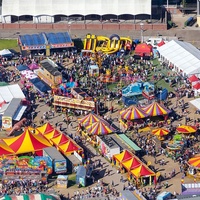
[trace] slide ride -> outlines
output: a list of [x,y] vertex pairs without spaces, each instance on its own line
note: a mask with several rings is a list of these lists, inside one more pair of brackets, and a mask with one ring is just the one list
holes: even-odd
[[126,50],[131,50],[132,44],[132,40],[128,37],[120,37],[120,49],[124,48],[122,49]]
[[120,47],[120,37],[118,35],[114,34],[110,36],[110,40],[108,49],[105,50],[104,53],[109,54],[113,54],[119,51]]
[[96,50],[97,52],[102,51],[103,52],[108,49],[109,44],[110,40],[108,37],[102,36],[97,36]]
[[96,46],[96,35],[88,34],[87,34],[85,39],[84,40],[84,50],[92,51],[95,52]]

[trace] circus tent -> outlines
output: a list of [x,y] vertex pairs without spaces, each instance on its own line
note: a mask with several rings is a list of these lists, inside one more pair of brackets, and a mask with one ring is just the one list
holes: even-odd
[[84,127],[91,125],[96,122],[100,121],[100,118],[95,114],[89,113],[91,114],[89,114],[84,117],[80,119],[79,118],[79,122],[82,126],[86,126]]
[[151,116],[155,116],[166,115],[170,113],[171,111],[166,108],[158,103],[157,102],[153,102],[153,103],[149,105],[146,107],[142,108],[146,113],[147,115]]
[[13,155],[14,153],[14,151],[2,140],[0,140],[0,156],[5,155]]
[[169,134],[169,130],[164,129],[160,128],[152,130],[152,134],[156,136],[161,137],[165,135]]
[[196,155],[195,157],[191,158],[188,160],[188,164],[196,168],[200,169],[200,155]]
[[146,177],[151,176],[155,176],[155,173],[145,165],[143,164],[140,165],[132,170],[131,169],[131,174],[136,178]]
[[114,131],[112,127],[108,127],[108,125],[102,121],[97,121],[99,122],[94,123],[91,125],[86,127],[86,129],[89,134],[96,135],[105,135],[113,132]]
[[51,146],[51,145],[45,138],[40,135],[36,135],[31,133],[27,128],[21,135],[11,138],[6,138],[2,140],[16,153],[14,154],[20,154],[32,152],[36,152],[40,151],[44,148]]
[[124,110],[123,110],[120,112],[121,118],[128,120],[131,120],[144,118],[148,116],[143,110],[135,106],[130,106],[130,107]]
[[81,149],[78,145],[71,140],[67,140],[69,141],[58,146],[58,149],[65,154],[70,154],[74,152],[75,151],[77,151]]
[[130,159],[123,162],[122,163],[123,167],[128,171],[132,170],[132,169],[137,167],[137,166],[141,165],[141,161],[136,157],[135,156]]
[[176,128],[176,130],[180,133],[195,133],[197,130],[198,129],[194,126],[186,125],[182,125]]
[[42,134],[45,134],[50,132],[54,130],[54,128],[51,124],[47,122],[47,124],[46,122],[43,126],[35,128]]
[[51,139],[55,137],[60,135],[61,133],[56,129],[53,130],[53,131],[46,133],[43,135],[49,142],[50,140]]
[[60,145],[68,142],[69,140],[69,139],[66,135],[62,134],[61,134],[57,136],[51,139],[51,140],[55,146],[59,146]]
[[124,150],[122,153],[114,155],[113,158],[115,160],[119,163],[121,163],[131,159],[133,156],[128,150]]
[[188,78],[188,79],[192,84],[192,82],[196,82],[199,81],[199,80],[196,75],[193,74],[193,75]]

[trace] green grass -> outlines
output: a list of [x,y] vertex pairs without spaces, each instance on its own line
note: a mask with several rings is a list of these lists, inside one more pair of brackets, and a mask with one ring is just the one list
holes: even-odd
[[68,187],[72,187],[72,186],[76,185],[76,174],[71,174],[69,175],[68,176]]
[[15,39],[0,39],[0,50],[5,49],[12,49],[18,52],[20,51],[19,46],[18,48],[17,40]]

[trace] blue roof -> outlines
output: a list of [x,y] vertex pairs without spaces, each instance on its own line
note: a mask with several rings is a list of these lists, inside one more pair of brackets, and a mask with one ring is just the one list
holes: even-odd
[[46,36],[49,43],[50,44],[57,44],[68,43],[72,43],[72,41],[68,33],[69,32],[59,32],[57,33],[45,33]]
[[22,44],[22,46],[30,46],[41,45],[45,45],[45,39],[43,34],[41,33],[39,34],[35,34],[31,35],[25,34],[27,35],[20,35],[19,37]]

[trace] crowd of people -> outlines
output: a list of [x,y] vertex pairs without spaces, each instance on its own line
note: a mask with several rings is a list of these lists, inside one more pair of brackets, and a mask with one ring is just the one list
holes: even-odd
[[[127,85],[134,80],[148,80],[153,70],[154,74],[150,81],[157,81],[165,77],[165,79],[175,90],[175,92],[170,94],[171,98],[176,98],[175,103],[170,108],[175,112],[180,110],[179,115],[181,120],[186,110],[186,105],[182,98],[185,97],[190,97],[194,95],[194,93],[188,81],[181,74],[170,71],[170,67],[166,63],[161,63],[163,70],[169,70],[168,76],[161,73],[157,70],[152,61],[146,60],[136,60],[131,55],[127,58],[114,55],[102,55],[102,66],[100,69],[100,74],[106,74],[106,69],[111,69],[111,74],[119,77],[123,86]],[[74,65],[70,68],[61,68],[61,72],[65,78],[66,82],[75,81],[80,88],[87,88],[87,93],[93,100],[98,99],[99,110],[114,111],[113,106],[118,107],[121,102],[122,91],[121,93],[122,86],[118,86],[117,82],[115,88],[109,88],[107,83],[105,83],[95,77],[90,77],[88,71],[88,67],[93,62],[90,57],[81,55],[74,52],[68,52],[61,54],[56,52],[52,57],[60,66],[64,65],[65,58],[69,58],[73,60]],[[28,120],[28,125],[32,124],[36,114],[35,105],[43,99],[42,103],[46,105],[48,109],[44,112],[39,121],[40,125],[55,117],[56,113],[53,108],[53,93],[40,94],[29,85],[29,80],[25,80],[25,84],[22,86],[22,90],[30,104],[30,110],[25,113]],[[199,139],[198,130],[194,137],[183,137],[182,140],[184,144],[181,150],[172,153],[172,158],[174,162],[178,161],[180,165],[180,171],[186,176],[187,169],[186,165],[189,158],[200,152],[200,149],[198,145]],[[139,126],[133,124],[131,129],[127,132],[134,131],[137,136],[132,138],[135,143],[143,149],[145,155],[154,157],[155,163],[159,162],[156,158],[158,154],[169,156],[168,150],[164,147],[158,149],[154,140],[149,133],[145,135],[138,132]],[[44,191],[46,189],[46,185],[40,182],[29,180],[13,180],[3,184],[1,191],[2,195],[19,193],[28,193]],[[20,74],[15,68],[20,64],[24,64],[28,65],[32,62],[39,62],[38,59],[31,56],[24,58],[21,55],[18,60],[12,61],[1,58],[1,64],[7,66],[13,66],[12,70],[5,69],[1,69],[0,74],[0,81],[10,82],[18,80],[15,78]],[[107,195],[108,191],[112,196],[117,198],[118,194],[114,187],[109,188],[105,187],[101,187],[101,189],[95,190],[89,189],[83,192],[77,191],[74,195],[74,199],[92,198]],[[87,112],[74,109],[59,109],[63,114],[63,122],[69,121],[69,117],[72,113],[75,117],[86,114]],[[149,199],[153,199],[158,192],[151,188],[140,192]],[[172,133],[176,126],[173,122],[177,120],[176,115],[171,118],[170,124],[162,124],[162,126],[167,126]],[[107,101],[111,102],[115,99],[117,99],[119,104],[117,106],[112,103],[106,105]],[[66,95],[66,93],[60,89],[55,92],[61,95]],[[120,70],[119,65],[122,69],[129,65],[129,73],[125,70]],[[164,158],[160,160],[160,165],[165,165],[165,160]],[[105,117],[105,113],[98,112]],[[145,121],[142,126],[145,126],[147,122]],[[189,123],[187,119],[185,123]],[[157,122],[154,126],[158,126]],[[163,175],[165,180],[166,180],[165,175]],[[32,115],[34,111],[34,118]],[[173,171],[171,174],[175,174]],[[62,126],[60,130],[62,131]]]

